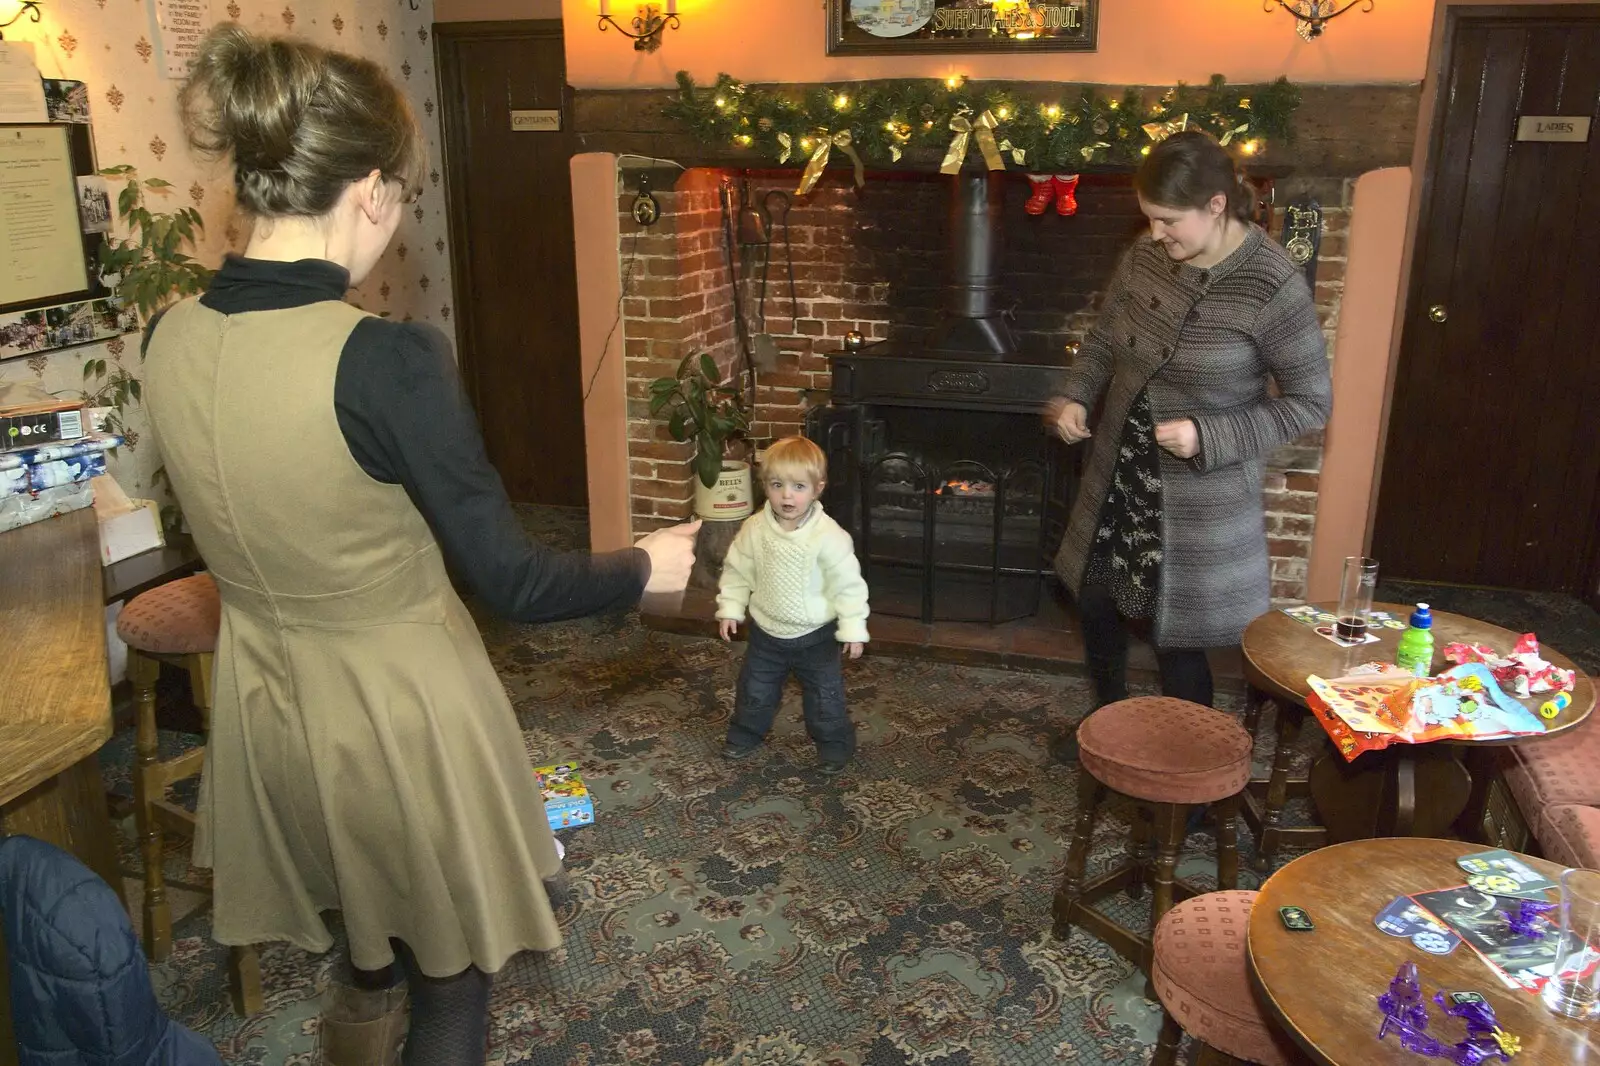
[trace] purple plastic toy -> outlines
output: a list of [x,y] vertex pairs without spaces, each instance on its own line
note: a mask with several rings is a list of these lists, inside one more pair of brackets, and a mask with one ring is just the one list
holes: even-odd
[[1467,1025],[1467,1038],[1453,1045],[1448,1045],[1426,1032],[1429,1021],[1428,1009],[1421,990],[1419,974],[1415,962],[1402,963],[1387,992],[1376,997],[1384,1018],[1377,1037],[1380,1041],[1391,1032],[1397,1034],[1403,1047],[1421,1055],[1446,1059],[1458,1066],[1477,1066],[1495,1057],[1505,1063],[1520,1050],[1520,1041],[1499,1028],[1493,1008],[1480,994],[1467,992],[1436,993],[1433,1000],[1449,1015],[1462,1018]]
[[1497,912],[1506,920],[1509,929],[1513,934],[1535,940],[1543,939],[1545,932],[1540,926],[1540,917],[1545,913],[1555,908],[1556,904],[1544,901],[1520,900],[1517,915],[1512,915],[1509,911],[1502,910]]

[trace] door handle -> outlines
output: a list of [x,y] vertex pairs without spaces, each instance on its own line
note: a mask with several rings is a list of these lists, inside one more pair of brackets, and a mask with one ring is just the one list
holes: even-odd
[[1433,304],[1428,309],[1428,318],[1435,323],[1443,323],[1447,321],[1448,317],[1448,312],[1446,307],[1441,304]]

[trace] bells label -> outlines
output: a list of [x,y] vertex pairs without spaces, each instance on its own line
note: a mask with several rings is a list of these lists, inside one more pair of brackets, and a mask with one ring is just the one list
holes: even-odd
[[1519,116],[1516,139],[1520,141],[1585,143],[1589,138],[1590,116]]

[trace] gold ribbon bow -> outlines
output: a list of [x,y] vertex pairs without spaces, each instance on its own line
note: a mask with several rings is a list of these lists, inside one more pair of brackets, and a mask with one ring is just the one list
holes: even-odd
[[964,108],[950,119],[949,127],[955,134],[940,168],[942,173],[955,174],[960,170],[968,150],[970,139],[975,135],[987,168],[992,171],[1006,169],[992,131],[999,125],[992,113],[986,110],[974,120],[967,117],[971,110]]
[[1001,152],[1010,152],[1014,161],[1018,166],[1026,166],[1026,150],[1015,146],[1009,139],[1001,141],[998,146]]
[[1150,138],[1152,142],[1159,143],[1172,134],[1186,130],[1189,116],[1186,112],[1175,119],[1162,122],[1153,122],[1142,125],[1142,129]]
[[782,150],[779,156],[778,161],[780,165],[787,163],[792,151],[793,144],[791,135],[786,132],[781,131],[776,134],[776,138],[780,145]]
[[1102,148],[1110,148],[1109,142],[1096,142],[1096,143],[1082,147],[1080,151],[1083,158],[1086,162],[1091,162],[1095,151]]
[[853,146],[853,135],[848,129],[831,133],[823,132],[803,172],[796,195],[806,195],[814,188],[827,164],[833,148],[837,147],[847,154],[853,162],[855,184],[859,187],[864,186],[864,164]]
[[1219,142],[1221,146],[1227,146],[1233,137],[1237,135],[1247,133],[1249,129],[1249,124],[1245,123],[1227,131],[1221,137]]

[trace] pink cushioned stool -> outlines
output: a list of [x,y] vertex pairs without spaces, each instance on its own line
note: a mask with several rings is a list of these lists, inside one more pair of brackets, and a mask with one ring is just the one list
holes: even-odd
[[[209,733],[213,661],[221,620],[220,595],[212,577],[202,573],[161,585],[132,599],[120,613],[116,627],[118,636],[128,645],[128,677],[135,693],[137,712],[136,764],[133,773],[136,820],[144,869],[143,946],[151,960],[165,959],[172,950],[172,909],[167,897],[163,866],[164,831],[193,836],[194,814],[167,799],[168,786],[202,772],[205,747],[195,747],[172,759],[160,760],[156,712],[156,687],[163,662],[187,671],[204,727]],[[262,996],[258,956],[253,948],[233,948],[230,954],[230,988],[236,1013],[245,1018],[261,1010]]]
[[1159,921],[1154,934],[1152,980],[1164,1010],[1164,1022],[1151,1066],[1172,1066],[1183,1031],[1213,1050],[1238,1060],[1270,1066],[1289,1066],[1304,1061],[1288,1036],[1269,1020],[1255,996],[1248,970],[1247,934],[1250,912],[1259,894],[1252,891],[1220,891],[1201,895],[1177,904]]
[[[1174,872],[1191,806],[1214,806],[1216,818],[1218,884],[1225,889],[1236,888],[1238,863],[1235,821],[1239,795],[1248,781],[1252,743],[1248,732],[1231,716],[1211,708],[1169,697],[1137,697],[1101,707],[1081,723],[1077,734],[1080,750],[1078,814],[1064,874],[1053,903],[1054,936],[1064,939],[1077,924],[1149,972],[1151,944],[1148,933],[1129,929],[1095,909],[1092,904],[1122,889],[1137,898],[1150,878],[1152,831],[1155,847],[1151,924],[1157,924],[1173,905],[1175,891],[1186,897],[1199,894],[1199,890],[1175,879]],[[1085,868],[1097,809],[1109,788],[1138,802],[1127,862],[1085,884]]]

